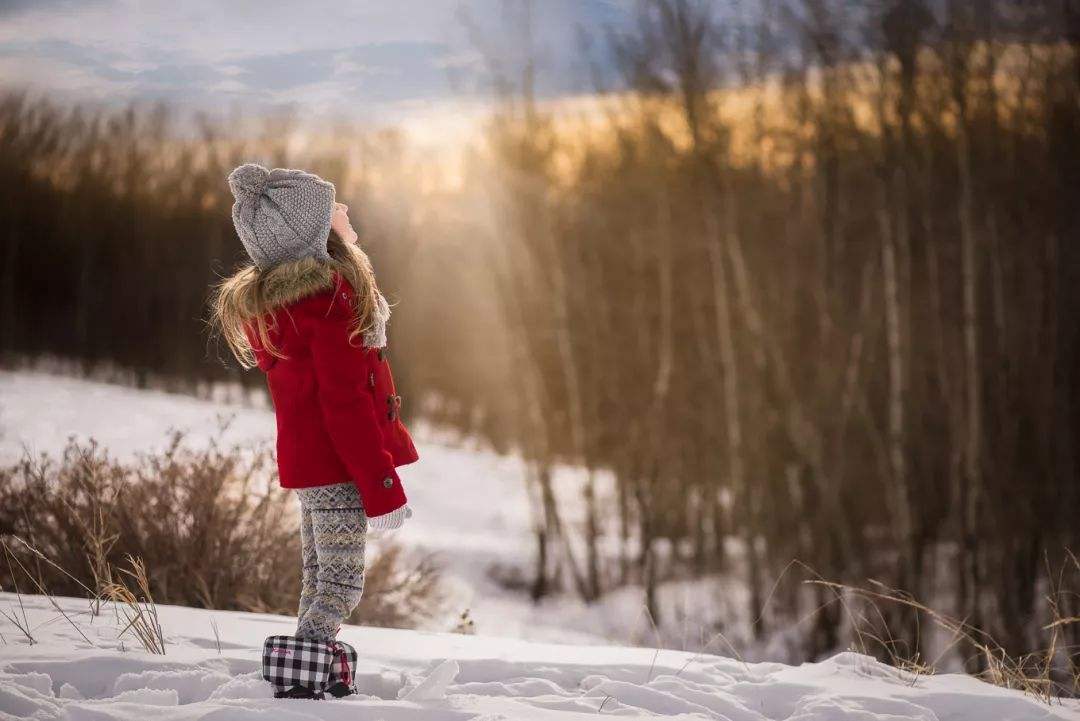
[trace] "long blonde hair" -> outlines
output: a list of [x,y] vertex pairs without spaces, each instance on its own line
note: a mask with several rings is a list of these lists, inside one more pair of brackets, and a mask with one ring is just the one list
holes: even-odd
[[[211,314],[210,325],[224,339],[235,357],[244,368],[252,368],[257,364],[255,354],[247,333],[249,327],[254,331],[263,350],[278,358],[286,357],[273,342],[270,332],[274,326],[272,311],[280,304],[290,302],[321,287],[330,287],[332,271],[337,271],[355,290],[355,315],[348,339],[350,343],[371,328],[375,320],[379,293],[370,261],[366,253],[355,244],[343,242],[332,229],[327,240],[330,263],[312,258],[290,264],[288,268],[280,266],[263,271],[252,263],[246,265],[214,287],[210,300]],[[319,282],[315,287],[296,289],[296,276],[302,273],[313,275]]]

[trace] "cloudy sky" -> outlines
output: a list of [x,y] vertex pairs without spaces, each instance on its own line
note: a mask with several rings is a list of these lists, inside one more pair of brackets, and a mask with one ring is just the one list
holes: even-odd
[[[484,52],[511,59],[522,52],[520,33],[513,32],[516,1],[488,0],[181,0],[0,0],[0,84],[26,86],[58,96],[119,103],[131,99],[165,99],[189,109],[228,110],[237,107],[248,110],[290,106],[301,115],[316,114],[314,108],[334,107],[362,120],[386,120],[447,101],[484,97]],[[606,29],[624,27],[632,18],[631,0],[534,0],[534,36],[544,95],[554,96],[589,90],[589,77],[579,49],[581,33],[602,39]]]

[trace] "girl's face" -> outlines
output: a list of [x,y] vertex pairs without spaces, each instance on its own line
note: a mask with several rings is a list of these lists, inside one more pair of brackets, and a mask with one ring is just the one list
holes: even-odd
[[342,203],[335,202],[332,214],[331,225],[333,230],[343,242],[349,244],[356,243],[358,239],[358,235],[352,226],[348,216],[348,206]]

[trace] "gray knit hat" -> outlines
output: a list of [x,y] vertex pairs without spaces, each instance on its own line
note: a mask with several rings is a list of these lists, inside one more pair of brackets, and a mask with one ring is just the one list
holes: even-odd
[[234,226],[248,254],[260,269],[267,269],[281,263],[311,257],[328,260],[327,244],[335,195],[335,186],[316,175],[295,169],[277,168],[270,170],[253,162],[236,167],[228,176],[228,182],[235,199],[232,209]]

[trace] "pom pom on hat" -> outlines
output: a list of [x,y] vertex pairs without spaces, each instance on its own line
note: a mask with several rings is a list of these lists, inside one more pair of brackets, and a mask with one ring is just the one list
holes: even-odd
[[246,163],[235,168],[228,176],[228,183],[235,197],[248,196],[256,196],[265,192],[270,176],[270,170],[256,163]]

